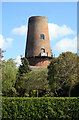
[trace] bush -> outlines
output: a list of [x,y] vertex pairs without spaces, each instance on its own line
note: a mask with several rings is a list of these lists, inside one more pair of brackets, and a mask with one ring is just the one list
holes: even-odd
[[32,120],[39,120],[43,119],[44,120],[48,120],[53,119],[58,120],[62,119],[67,120],[78,120],[79,118],[79,96],[78,98],[76,97],[53,97],[45,98],[41,97],[43,98],[39,98],[33,97],[35,98],[21,97],[3,97],[2,100],[3,100],[2,113],[3,120],[6,118],[12,120],[21,119],[25,120],[23,119]]

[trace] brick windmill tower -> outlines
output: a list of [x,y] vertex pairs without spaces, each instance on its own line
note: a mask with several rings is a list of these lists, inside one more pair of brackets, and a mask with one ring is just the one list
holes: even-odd
[[50,62],[51,57],[51,53],[50,44],[49,38],[48,25],[47,18],[42,16],[33,16],[29,18],[28,25],[27,41],[26,44],[25,56],[28,60],[30,65],[33,66],[48,66]]

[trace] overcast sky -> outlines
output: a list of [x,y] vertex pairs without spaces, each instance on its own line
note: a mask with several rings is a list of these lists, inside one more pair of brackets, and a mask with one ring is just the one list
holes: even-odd
[[50,39],[50,43],[53,54],[55,54],[56,57],[63,52],[70,51],[74,53],[78,52],[77,51],[77,3],[75,2],[54,2],[29,2],[12,2],[14,3],[7,2],[3,2],[2,5],[2,34],[0,34],[0,47],[6,50],[5,57],[4,59],[14,58],[13,59],[17,58],[18,62],[21,54],[23,57],[25,54],[25,50],[26,44],[28,20],[30,16],[46,16],[48,20],[49,34]]

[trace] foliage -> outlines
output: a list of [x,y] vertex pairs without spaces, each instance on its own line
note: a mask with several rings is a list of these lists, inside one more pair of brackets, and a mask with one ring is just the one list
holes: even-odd
[[20,82],[23,75],[30,72],[31,70],[29,66],[29,64],[28,60],[24,57],[22,58],[21,59],[21,64],[18,69],[17,78],[15,85],[15,87],[17,91],[19,96],[24,96],[24,94],[25,90],[21,88],[23,87],[20,86]]
[[16,64],[13,60],[14,59],[10,59],[7,61],[3,61],[2,66],[2,95],[5,96],[12,96],[16,95],[16,91],[14,87],[16,80],[16,75],[17,71]]
[[[21,58],[21,64],[18,69],[17,67],[16,69],[16,64],[13,59],[10,59],[6,61],[3,61],[2,66],[2,95],[5,96],[24,96],[33,96],[33,97],[37,96],[41,97],[43,96],[47,97],[54,96],[79,96],[79,92],[78,94],[79,88],[79,56],[76,55],[78,54],[74,54],[70,52],[65,52],[67,53],[63,53],[57,58],[52,58],[52,60],[49,66],[48,65],[48,69],[46,68],[42,68],[34,70],[31,70],[27,59],[24,57],[25,58]],[[51,87],[51,91],[50,89]]]
[[42,68],[40,69],[34,70],[26,74],[25,74],[21,77],[19,83],[21,89],[22,87],[22,91],[23,89],[26,93],[27,92],[35,90],[37,91],[37,97],[39,93],[38,94],[39,90],[41,93],[41,90],[47,92],[45,91],[49,90],[49,85],[47,79],[47,72],[48,72],[47,68]]
[[76,84],[75,84],[71,91],[71,96],[75,96],[73,97],[79,96],[79,91],[78,93],[79,89],[79,82]]
[[78,58],[77,54],[74,54],[70,52],[66,52],[66,53],[59,54],[61,55],[57,58],[53,58],[53,59],[49,66],[48,67],[49,71],[48,72],[48,77],[49,83],[53,92],[55,93],[55,97],[56,96],[60,94],[60,92],[66,91],[65,96],[68,96],[69,94],[69,97],[72,89],[79,81],[77,78],[78,77],[77,74],[78,76],[77,71],[77,56]]
[[51,57],[53,57],[53,53],[51,48]]
[[75,98],[77,97],[59,97],[45,98],[41,97],[43,98],[39,98],[35,97],[37,98],[20,97],[4,97],[3,99],[2,97],[3,104],[2,109],[3,107],[2,112],[2,114],[3,120],[6,119],[11,119],[9,120],[17,119],[21,119],[25,120],[23,119],[32,120],[52,120],[50,119],[59,120],[63,119],[66,120],[78,120],[79,118],[79,97]]
[[25,72],[25,74],[29,72],[30,70],[31,72],[30,66],[29,68],[29,63],[27,59],[28,58],[23,57],[22,59],[21,57],[21,66],[20,64],[18,72],[20,76],[24,74]]

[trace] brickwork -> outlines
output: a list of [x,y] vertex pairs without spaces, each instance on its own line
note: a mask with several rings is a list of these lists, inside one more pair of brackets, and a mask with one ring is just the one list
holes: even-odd
[[29,64],[31,66],[48,66],[50,64],[51,60],[52,59],[46,58],[41,58],[43,57],[39,58],[28,58]]
[[[50,43],[49,39],[48,26],[47,18],[46,17],[38,16],[34,16],[36,17],[31,17],[29,18],[28,27],[27,41],[26,46],[26,56],[29,57],[40,56],[41,52],[41,48],[44,48],[45,50],[46,53],[47,51],[49,58],[51,56]],[[45,38],[44,36],[44,39],[40,39],[40,35],[43,34],[44,34]]]
[[[28,27],[27,40],[25,53],[25,57],[27,57],[29,61],[29,64],[33,66],[48,66],[50,62],[49,57],[51,57],[51,53],[50,44],[49,38],[48,23],[47,18],[42,16],[32,16],[34,17],[30,17],[28,23]],[[41,51],[43,48],[45,53],[42,55],[46,55],[48,57],[46,58],[40,57],[42,56]],[[37,55],[39,58],[36,58]],[[41,37],[42,35],[42,39]]]

